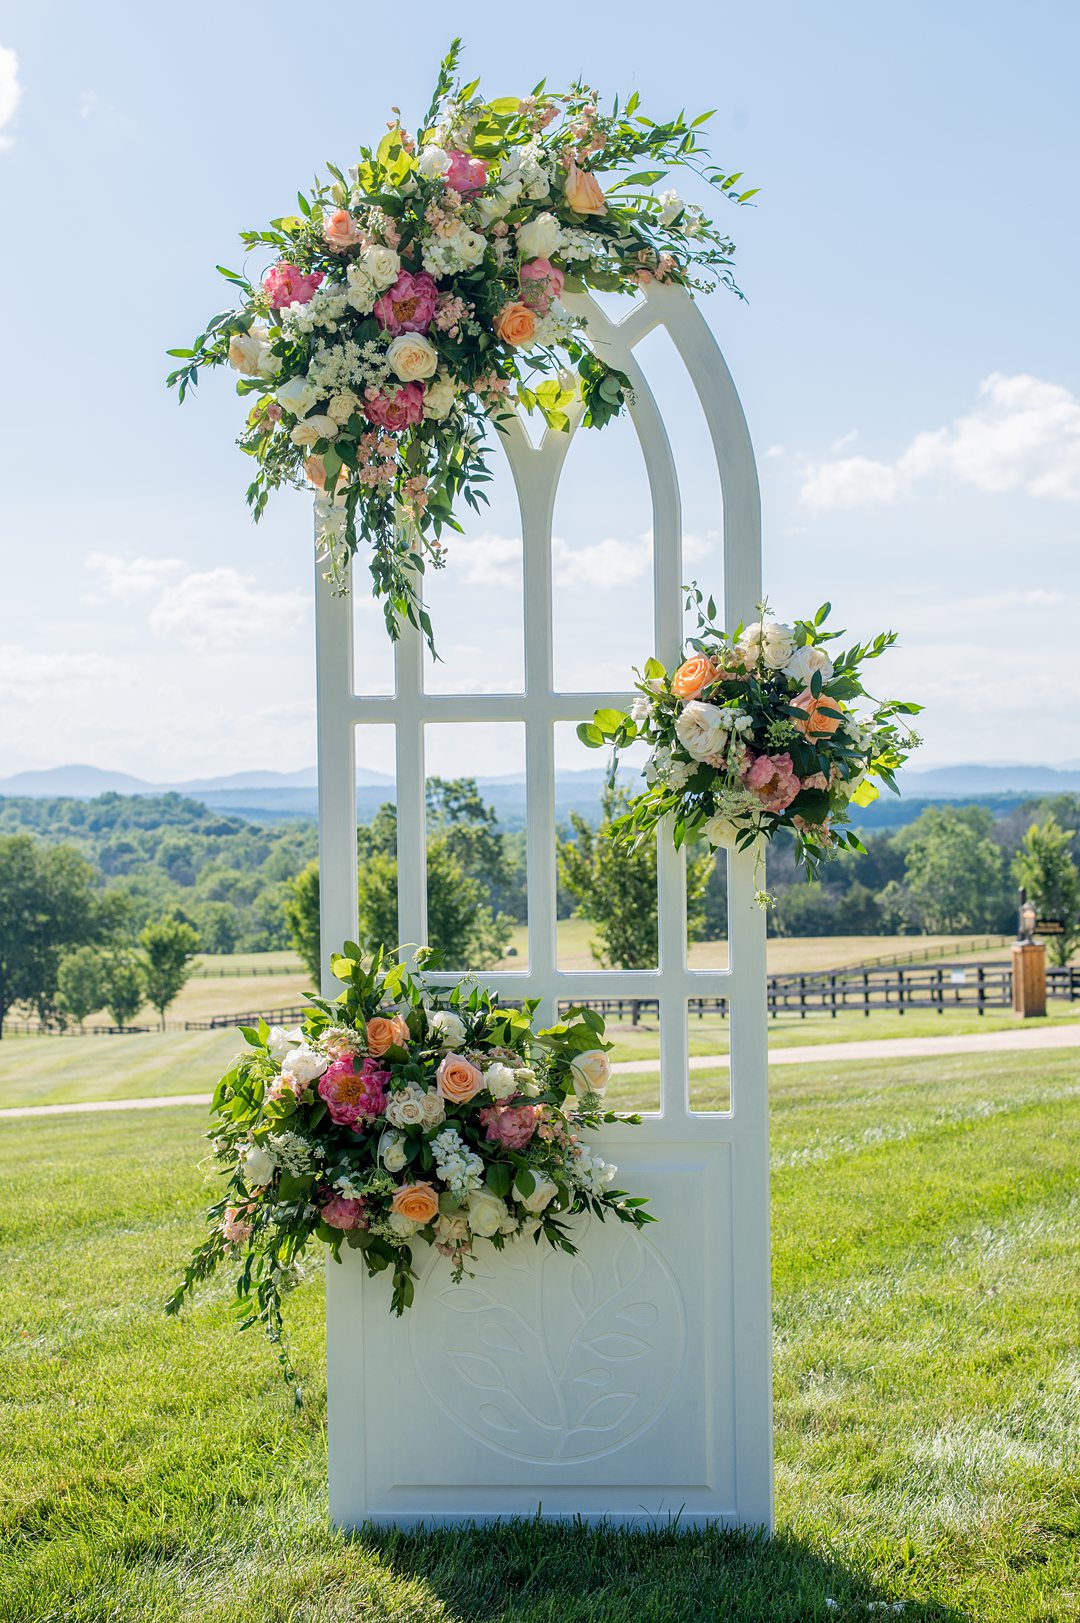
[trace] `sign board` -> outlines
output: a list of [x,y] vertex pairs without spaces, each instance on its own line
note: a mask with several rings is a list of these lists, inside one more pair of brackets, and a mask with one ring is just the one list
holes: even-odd
[[1033,933],[1037,935],[1061,935],[1065,933],[1065,925],[1063,920],[1058,918],[1037,918],[1033,927]]

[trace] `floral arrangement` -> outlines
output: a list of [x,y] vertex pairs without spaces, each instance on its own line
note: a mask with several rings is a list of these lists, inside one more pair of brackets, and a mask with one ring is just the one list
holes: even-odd
[[[885,653],[898,639],[891,631],[830,655],[826,646],[846,634],[824,629],[832,606],[823,603],[812,620],[778,623],[761,604],[759,620],[728,633],[715,626],[716,604],[691,585],[686,606],[697,610],[697,633],[687,641],[681,662],[670,673],[658,659],[648,659],[636,685],[640,694],[629,714],[606,708],[578,728],[579,738],[589,747],[614,746],[613,770],[620,750],[641,739],[652,747],[645,769],[647,787],[612,825],[612,839],[630,849],[670,815],[675,845],[706,840],[711,846],[741,849],[786,828],[794,835],[798,863],[813,877],[822,861],[844,849],[865,850],[850,824],[850,805],[865,806],[878,797],[877,778],[898,794],[894,774],[921,740],[897,718],[919,712],[917,703],[875,700],[862,684],[861,666]],[[857,700],[868,699],[870,710],[859,714]]]
[[731,273],[733,245],[702,211],[672,190],[652,191],[675,168],[687,168],[739,204],[755,194],[705,160],[697,131],[710,115],[657,122],[640,113],[637,93],[605,113],[588,85],[488,101],[455,79],[460,46],[456,40],[442,64],[432,100],[419,131],[407,132],[396,109],[386,135],[347,174],[335,166],[297,201],[299,212],[240,235],[246,249],[274,257],[258,279],[218,266],[242,301],[211,319],[189,348],[168,351],[182,363],[167,378],[182,400],[204,367],[231,365],[239,373],[238,392],[253,399],[239,444],[257,465],[247,498],[258,520],[272,488],[315,487],[319,554],[336,589],[345,590],[348,564],[362,540],[369,544],[371,575],[392,638],[403,614],[433,639],[418,589],[426,563],[443,564],[442,532],[461,528],[453,513],[460,498],[478,512],[487,479],[485,427],[519,406],[564,431],[578,409],[586,427],[602,428],[626,403],[629,379],[592,352],[560,296],[589,289],[631,292],[654,279],[699,289],[720,281],[737,292]]
[[313,1237],[326,1243],[337,1261],[342,1244],[361,1250],[369,1275],[391,1271],[391,1310],[400,1315],[414,1298],[413,1246],[418,1239],[434,1244],[460,1282],[478,1240],[500,1249],[530,1237],[574,1253],[566,1218],[587,1211],[640,1226],[655,1220],[643,1210],[646,1202],[611,1187],[617,1169],[587,1146],[582,1134],[613,1121],[640,1123],[640,1116],[617,1116],[602,1106],[610,1069],[602,1017],[579,1007],[550,1029],[534,1030],[536,999],[511,1009],[477,986],[436,994],[380,948],[365,962],[354,943],[331,963],[345,990],[333,1002],[315,999],[299,1028],[241,1028],[248,1047],[219,1082],[211,1106],[217,1122],[209,1134],[228,1187],[207,1213],[210,1235],[197,1249],[166,1309],[170,1314],[225,1261],[233,1261],[244,1328],[260,1321],[278,1347],[286,1378],[293,1378],[282,1322],[282,1294],[297,1280],[300,1257]]

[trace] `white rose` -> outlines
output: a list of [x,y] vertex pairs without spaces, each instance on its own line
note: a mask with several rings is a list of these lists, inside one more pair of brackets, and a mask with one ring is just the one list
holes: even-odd
[[357,396],[350,390],[344,390],[334,395],[327,406],[327,415],[339,426],[346,424],[353,413],[359,410],[360,402]]
[[245,1181],[249,1187],[261,1187],[270,1183],[276,1164],[270,1154],[260,1145],[252,1144],[245,1151],[243,1157],[243,1169]]
[[712,846],[734,849],[738,830],[731,820],[720,815],[716,814],[703,825],[703,830],[708,841]]
[[366,249],[360,257],[360,263],[374,287],[380,292],[391,286],[396,281],[401,269],[400,256],[390,248],[379,244],[375,244]]
[[401,1127],[423,1125],[425,1118],[425,1112],[422,1100],[410,1094],[394,1096],[386,1108],[386,1119],[392,1126]]
[[456,387],[453,379],[449,374],[441,373],[425,388],[423,407],[425,419],[442,420],[448,415],[454,404],[457,397]]
[[398,1133],[384,1133],[380,1141],[379,1150],[379,1156],[386,1170],[392,1173],[400,1171],[404,1168],[407,1159],[404,1146],[404,1138]]
[[272,1058],[280,1061],[286,1056],[290,1049],[304,1043],[303,1033],[298,1027],[291,1030],[287,1030],[278,1025],[271,1025],[266,1045],[269,1053]]
[[607,1053],[599,1049],[585,1051],[575,1056],[570,1065],[570,1069],[575,1091],[579,1096],[592,1092],[601,1093],[606,1086],[611,1074],[611,1066]]
[[290,433],[290,440],[297,446],[310,446],[321,440],[333,440],[339,432],[339,426],[330,416],[323,414],[314,414],[304,418],[294,426]]
[[495,1099],[502,1100],[518,1092],[517,1079],[514,1070],[500,1062],[495,1062],[484,1073],[485,1085]]
[[415,1221],[398,1212],[391,1212],[387,1220],[392,1233],[405,1239],[416,1233],[421,1225]]
[[481,224],[485,229],[489,228],[494,222],[504,216],[512,205],[512,198],[497,192],[496,194],[479,198],[476,203],[477,214]]
[[417,160],[417,170],[421,177],[429,180],[442,177],[448,172],[451,160],[448,153],[439,145],[430,145],[423,148]]
[[348,304],[360,314],[369,314],[377,298],[377,289],[365,266],[358,261],[354,261],[347,266],[346,273],[348,292],[346,296]]
[[276,399],[283,409],[298,417],[304,416],[319,398],[319,392],[308,380],[306,376],[297,376],[287,381],[276,390]]
[[447,1244],[458,1245],[463,1244],[469,1240],[469,1224],[465,1218],[442,1215],[437,1220],[435,1227],[435,1237],[437,1243],[443,1245]]
[[244,376],[255,376],[259,370],[260,353],[266,347],[259,338],[249,333],[244,333],[231,336],[228,347],[228,361],[231,366]]
[[555,215],[549,212],[545,212],[516,228],[516,240],[519,253],[523,259],[548,258],[559,248],[562,240],[562,229]]
[[503,1200],[485,1187],[470,1193],[467,1199],[465,1208],[469,1227],[476,1236],[489,1238],[501,1231],[502,1225],[507,1216],[507,1209]]
[[746,627],[736,649],[748,666],[757,664],[760,658],[771,669],[782,669],[795,652],[795,637],[791,627],[774,621],[752,622]]
[[707,760],[720,754],[726,744],[729,727],[726,712],[718,707],[695,699],[684,706],[675,720],[675,731],[687,752],[696,760]]
[[430,1086],[421,1102],[425,1127],[429,1128],[441,1124],[445,1119],[445,1103],[435,1087]]
[[298,1083],[306,1085],[322,1075],[327,1068],[327,1059],[320,1053],[305,1043],[289,1051],[282,1062],[282,1071],[290,1076]]
[[438,367],[438,353],[430,341],[421,334],[406,332],[395,338],[387,349],[387,361],[394,374],[403,382],[422,381],[433,377]]
[[517,1181],[514,1186],[514,1195],[527,1212],[534,1215],[540,1213],[550,1204],[556,1193],[556,1185],[541,1173],[533,1172],[534,1188],[528,1195],[522,1193]]
[[535,1073],[531,1068],[523,1067],[514,1071],[518,1092],[527,1097],[536,1097],[540,1090],[539,1083]]
[[663,192],[658,196],[661,207],[659,218],[661,224],[666,226],[671,224],[685,208],[685,203],[678,193],[674,189]]
[[833,674],[833,663],[820,647],[808,645],[797,649],[783,667],[783,674],[797,681],[801,687],[809,686],[811,679],[816,672],[821,672],[823,682],[827,682]]
[[437,1036],[442,1046],[455,1052],[465,1039],[465,1027],[458,1015],[451,1010],[437,1010],[432,1015],[430,1021],[431,1029]]
[[480,263],[487,249],[487,241],[482,235],[462,225],[456,235],[455,242],[464,269],[472,268]]

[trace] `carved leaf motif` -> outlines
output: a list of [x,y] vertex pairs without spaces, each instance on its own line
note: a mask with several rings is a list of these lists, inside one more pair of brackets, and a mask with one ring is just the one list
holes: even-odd
[[630,1359],[640,1358],[650,1351],[650,1345],[640,1338],[616,1332],[610,1332],[605,1334],[591,1338],[583,1343],[594,1353],[603,1358]]
[[593,1399],[582,1412],[576,1430],[609,1430],[617,1425],[624,1418],[631,1406],[639,1400],[641,1394],[626,1392],[612,1392]]
[[640,1241],[636,1241],[627,1236],[620,1247],[615,1268],[615,1276],[621,1290],[626,1290],[640,1278],[645,1268],[645,1254]]
[[597,1387],[609,1385],[612,1377],[610,1370],[602,1366],[595,1366],[579,1373],[575,1378],[578,1382]]
[[520,1428],[515,1425],[498,1405],[491,1403],[486,1403],[480,1406],[479,1414],[489,1428],[512,1435],[518,1435]]
[[499,1366],[491,1359],[483,1355],[458,1351],[450,1354],[451,1360],[462,1379],[477,1388],[504,1388],[506,1384]]
[[580,1255],[574,1261],[570,1274],[570,1292],[581,1315],[585,1317],[591,1312],[595,1295],[595,1280],[592,1270]]
[[496,1305],[491,1296],[485,1290],[461,1285],[450,1287],[440,1293],[439,1300],[442,1305],[457,1313],[470,1314],[489,1310]]
[[523,1354],[523,1349],[521,1343],[504,1323],[488,1322],[480,1331],[479,1339],[492,1350]]
[[616,1316],[619,1321],[632,1324],[642,1328],[654,1326],[658,1323],[659,1315],[655,1304],[648,1302],[637,1302],[620,1309]]

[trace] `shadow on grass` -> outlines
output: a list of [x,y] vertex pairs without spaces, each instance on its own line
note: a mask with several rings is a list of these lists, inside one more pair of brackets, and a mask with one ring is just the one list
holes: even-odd
[[909,1623],[971,1623],[971,1614],[937,1602],[897,1597],[866,1574],[785,1534],[772,1538],[714,1528],[684,1532],[666,1525],[651,1531],[631,1532],[587,1524],[513,1520],[486,1527],[472,1525],[410,1532],[367,1527],[351,1535],[398,1576],[421,1584],[443,1603],[445,1623],[692,1623],[717,1620],[745,1623],[833,1623],[899,1616]]

